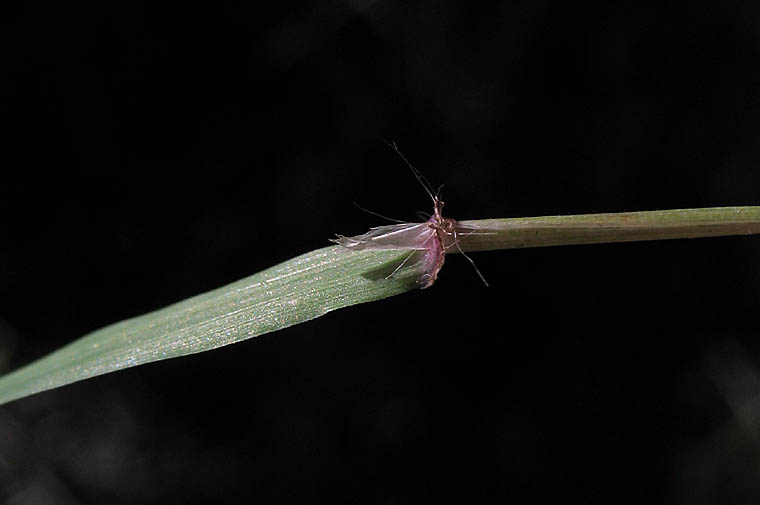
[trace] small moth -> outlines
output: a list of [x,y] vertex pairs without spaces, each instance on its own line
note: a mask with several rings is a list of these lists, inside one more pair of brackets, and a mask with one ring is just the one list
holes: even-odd
[[[432,187],[427,180],[406,158],[399,150],[395,143],[388,143],[405,162],[431,199],[433,204],[433,214],[426,222],[412,223],[397,221],[397,224],[374,227],[364,234],[348,237],[340,235],[330,240],[350,250],[409,250],[413,252],[387,277],[389,278],[401,269],[418,251],[422,251],[421,262],[422,275],[416,280],[418,285],[422,290],[433,285],[444,263],[446,253],[449,248],[455,247],[469,260],[484,283],[488,285],[472,260],[460,248],[458,238],[464,229],[454,219],[445,217],[441,214],[445,203],[439,198],[440,189],[434,193]],[[368,211],[373,214],[388,219],[374,212]],[[470,230],[464,230],[466,234]]]

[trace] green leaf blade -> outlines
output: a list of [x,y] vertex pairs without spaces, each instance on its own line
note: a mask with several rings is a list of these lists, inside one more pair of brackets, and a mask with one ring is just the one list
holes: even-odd
[[305,254],[241,280],[150,313],[99,329],[44,357],[0,378],[0,404],[39,392],[115,371],[152,362],[210,350],[304,322],[346,306],[377,300],[414,289],[420,272],[413,268],[403,268],[390,278],[385,279],[409,253],[405,251],[350,251],[339,246],[332,246]]

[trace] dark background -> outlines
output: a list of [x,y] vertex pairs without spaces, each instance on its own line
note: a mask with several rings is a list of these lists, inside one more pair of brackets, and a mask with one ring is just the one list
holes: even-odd
[[[356,234],[382,222],[352,207],[351,202],[409,221],[430,202],[384,139],[393,139],[435,185],[444,182],[448,216],[462,219],[756,204],[760,201],[760,9],[752,2],[629,7],[553,1],[483,3],[346,0],[305,3],[216,3],[201,7],[133,2],[15,4],[2,15],[2,181],[0,185],[0,333],[3,369],[10,370],[106,324],[165,306],[325,245],[335,233]],[[485,288],[462,257],[450,257],[434,288],[332,313],[315,321],[215,351],[131,369],[20,400],[0,408],[0,504],[219,503],[757,503],[760,498],[760,325],[756,316],[760,286],[760,241],[750,237],[489,252],[473,256],[492,286]]]

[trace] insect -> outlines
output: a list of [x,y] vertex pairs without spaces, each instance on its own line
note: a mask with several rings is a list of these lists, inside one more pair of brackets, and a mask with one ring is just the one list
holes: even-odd
[[422,290],[433,285],[444,263],[446,253],[453,246],[468,259],[485,285],[488,284],[471,259],[462,250],[459,244],[459,235],[472,233],[472,230],[461,227],[455,219],[447,218],[441,214],[445,203],[439,198],[440,188],[434,193],[432,187],[422,173],[414,167],[400,151],[394,142],[386,142],[405,162],[431,199],[433,204],[433,214],[426,222],[410,223],[391,219],[371,211],[366,212],[397,222],[397,224],[374,227],[364,234],[348,237],[340,235],[330,240],[350,250],[410,250],[411,252],[404,260],[387,278],[391,277],[415,256],[420,263],[421,274],[416,282]]

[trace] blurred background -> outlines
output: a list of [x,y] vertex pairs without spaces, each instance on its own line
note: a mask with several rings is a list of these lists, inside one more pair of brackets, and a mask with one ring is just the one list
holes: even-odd
[[[7,372],[98,328],[202,293],[327,244],[334,234],[357,234],[382,222],[351,204],[410,221],[431,203],[384,139],[393,140],[434,185],[443,184],[449,218],[469,219],[759,204],[760,195],[760,7],[750,2],[623,6],[544,1],[477,3],[458,1],[337,0],[316,2],[223,2],[201,6],[139,2],[76,3],[28,2],[5,6],[1,22],[3,143],[0,191],[0,363]],[[212,352],[143,366],[54,390],[0,407],[0,504],[231,503],[605,503],[740,504],[760,501],[760,323],[756,317],[760,290],[760,240],[754,236],[490,252],[472,255],[492,287],[485,288],[463,258],[452,255],[434,288],[332,313],[318,320]]]

